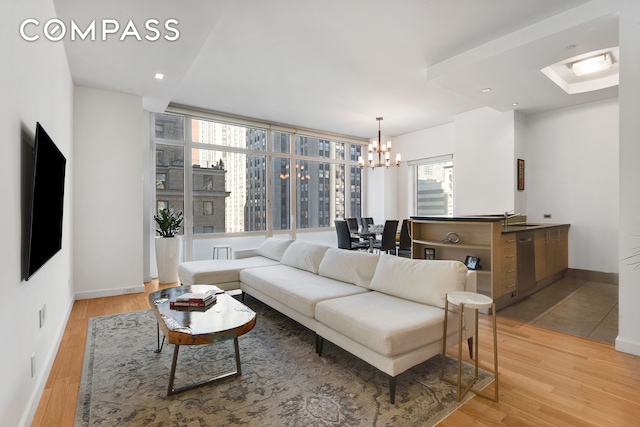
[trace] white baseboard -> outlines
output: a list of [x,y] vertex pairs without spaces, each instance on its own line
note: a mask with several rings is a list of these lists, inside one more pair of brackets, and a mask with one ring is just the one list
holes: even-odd
[[618,336],[615,341],[615,348],[616,350],[624,353],[628,353],[633,355],[640,356],[640,342],[631,341],[623,340]]
[[141,293],[145,291],[144,285],[135,286],[124,288],[118,288],[102,290],[98,291],[78,292],[75,293],[75,299],[77,300],[97,298],[103,297],[116,296],[126,294]]

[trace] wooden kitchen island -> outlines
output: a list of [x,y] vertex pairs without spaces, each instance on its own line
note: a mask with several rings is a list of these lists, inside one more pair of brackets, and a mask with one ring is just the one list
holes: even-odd
[[464,263],[469,256],[479,258],[480,269],[476,269],[477,273],[478,292],[489,296],[495,301],[497,309],[505,307],[539,290],[561,278],[568,267],[568,224],[528,224],[525,216],[516,216],[508,219],[505,227],[505,217],[498,215],[459,217],[417,216],[411,217],[412,257],[418,259],[425,259],[435,252],[435,259],[458,260]]

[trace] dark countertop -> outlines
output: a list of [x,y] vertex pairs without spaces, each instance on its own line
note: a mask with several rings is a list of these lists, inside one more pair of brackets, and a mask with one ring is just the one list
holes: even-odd
[[551,228],[562,226],[568,226],[571,224],[557,223],[558,224],[552,223],[546,223],[544,224],[511,224],[504,228],[503,226],[502,232],[503,234],[508,233],[520,232],[525,231],[533,231],[538,229],[542,229]]
[[[504,222],[504,215],[479,215],[477,216],[459,216],[455,217],[449,216],[411,216],[410,218],[413,220],[438,221],[453,222]],[[510,233],[557,227],[560,226],[569,226],[569,224],[559,223],[514,223],[502,228],[502,233]]]
[[448,216],[411,216],[410,218],[413,220],[419,220],[442,221],[466,221],[489,222],[495,222],[504,220],[504,216],[494,215],[481,215],[479,216],[460,216],[456,217]]

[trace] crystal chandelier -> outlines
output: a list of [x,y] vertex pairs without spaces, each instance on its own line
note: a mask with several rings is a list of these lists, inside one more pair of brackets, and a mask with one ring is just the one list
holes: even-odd
[[[368,145],[368,164],[373,170],[376,167],[380,167],[399,166],[401,162],[401,156],[398,152],[395,159],[395,164],[391,164],[391,141],[387,141],[386,144],[381,142],[381,136],[380,123],[383,119],[383,117],[377,117],[376,119],[379,125],[378,134],[378,139]],[[359,155],[358,161],[360,168],[365,168],[365,163],[363,157]],[[377,154],[377,162],[375,158]]]

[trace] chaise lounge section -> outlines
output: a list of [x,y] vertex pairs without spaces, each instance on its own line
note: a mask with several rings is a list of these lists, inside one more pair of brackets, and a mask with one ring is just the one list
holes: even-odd
[[240,289],[239,273],[245,269],[273,265],[278,265],[282,256],[293,240],[269,238],[259,248],[237,251],[233,254],[236,259],[206,260],[183,262],[178,266],[178,277],[181,284],[186,285],[205,284],[214,285],[226,291]]

